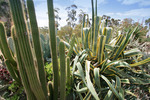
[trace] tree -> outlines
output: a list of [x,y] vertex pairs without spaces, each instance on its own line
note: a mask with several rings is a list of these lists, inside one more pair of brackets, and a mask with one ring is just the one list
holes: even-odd
[[145,19],[145,24],[149,26],[149,30],[150,28],[150,18],[146,20]]
[[4,22],[6,29],[7,35],[10,36],[11,20],[10,13],[10,8],[8,2],[8,0],[0,0],[0,21]]
[[76,12],[77,6],[74,4],[66,8],[68,14],[68,18],[66,19],[67,23],[69,26],[75,28],[73,27],[77,24],[74,23],[77,21],[76,15],[77,11]]
[[39,29],[40,33],[45,35],[46,34],[48,33],[48,27],[44,26],[46,27],[40,27]]
[[57,34],[60,38],[64,38],[66,36],[71,37],[72,33],[73,30],[71,26],[67,25],[63,27],[60,28],[62,29],[58,30]]
[[59,22],[61,19],[61,17],[59,15],[59,11],[60,9],[59,8],[55,8],[54,10],[55,16],[55,26],[58,27],[59,26]]
[[81,37],[81,24],[79,24],[81,23],[77,24],[73,30],[73,32],[77,37]]
[[125,18],[122,22],[122,24],[123,26],[128,28],[129,27],[133,24],[134,20],[130,18]]
[[82,9],[80,9],[80,13],[78,14],[79,20],[78,22],[81,24],[83,22],[83,18],[85,13]]

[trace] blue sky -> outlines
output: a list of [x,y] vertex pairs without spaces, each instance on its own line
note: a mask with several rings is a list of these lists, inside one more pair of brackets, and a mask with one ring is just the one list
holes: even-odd
[[[150,18],[150,0],[97,0],[98,2],[98,16],[107,15],[111,16],[112,18],[121,19],[121,20],[125,18],[130,18],[134,19],[134,21],[142,22],[144,20],[148,18]],[[59,14],[59,15],[61,18],[61,20],[59,22],[61,26],[67,25],[66,24],[67,14],[67,10],[66,12],[65,8],[73,4],[76,4],[78,7],[77,11],[79,14],[80,9],[81,9],[88,14],[91,15],[91,0],[53,0],[54,2],[54,7],[60,9]],[[48,26],[48,22],[47,7],[47,0],[34,0],[36,13],[37,17],[38,25],[39,27]]]

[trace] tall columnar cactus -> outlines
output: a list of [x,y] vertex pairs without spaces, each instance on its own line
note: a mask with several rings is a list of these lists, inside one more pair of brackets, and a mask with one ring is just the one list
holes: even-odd
[[[65,88],[66,84],[66,70],[65,57],[65,47],[63,42],[60,42],[59,46],[60,60],[60,100],[65,100],[65,96],[66,94],[65,90],[66,86]],[[64,79],[64,77],[65,77],[65,78]]]
[[43,90],[41,86],[41,82],[39,80],[39,76],[37,74],[35,65],[35,61],[31,50],[29,41],[28,36],[29,32],[28,34],[28,31],[26,27],[26,24],[23,11],[22,6],[20,0],[15,0],[17,1],[12,0],[9,0],[10,4],[11,11],[13,20],[15,26],[16,34],[15,34],[18,40],[18,44],[20,53],[21,55],[21,59],[23,60],[24,64],[28,79],[31,89],[37,98],[37,99],[42,100],[46,99],[46,98],[44,94]]
[[53,82],[54,86],[54,94],[53,99],[56,100],[57,100],[58,94],[58,85],[59,83],[58,82],[59,78],[58,67],[57,52],[56,43],[57,45],[56,41],[55,26],[54,16],[53,7],[53,0],[47,0],[48,8],[49,23],[49,27],[50,41],[51,53],[52,59],[52,63],[54,74],[54,84]]
[[44,66],[42,54],[41,50],[40,41],[38,28],[36,20],[35,10],[34,9],[34,5],[32,0],[27,0],[27,6],[29,17],[29,19],[33,19],[31,20],[30,21],[31,32],[32,34],[32,38],[34,42],[33,42],[35,54],[37,60],[38,72],[40,80],[42,87],[43,90],[46,97],[48,97],[47,94],[46,78],[46,77],[44,69]]
[[[56,100],[59,98],[58,95],[58,90],[60,81],[59,80],[59,75],[57,53],[56,45],[55,24],[54,19],[53,4],[53,0],[47,0],[48,4],[49,17],[50,41],[51,53],[52,57],[53,71],[54,72],[53,85],[51,81],[49,85],[49,90],[48,92],[44,68],[43,58],[40,41],[37,23],[36,20],[35,12],[34,7],[33,0],[27,0],[27,7],[29,16],[30,24],[30,31],[32,35],[32,46],[34,47],[31,47],[31,43],[29,39],[29,27],[28,27],[26,19],[24,15],[24,11],[21,4],[21,0],[9,0],[14,26],[12,29],[12,36],[14,43],[15,52],[15,56],[12,55],[6,39],[5,31],[4,27],[2,23],[0,23],[0,42],[1,46],[0,48],[5,58],[5,62],[9,71],[11,75],[16,81],[17,82],[24,87],[27,97],[28,100]],[[61,76],[60,74],[61,79],[60,96],[63,100],[65,99],[65,94],[66,88],[65,90],[66,80],[62,80],[66,78],[65,71],[65,51],[64,44],[62,41],[60,44],[60,58],[61,60],[60,69]],[[50,96],[47,95],[50,93]]]
[[6,35],[6,31],[5,31],[3,23],[0,23],[0,38],[1,50],[6,60],[7,59],[6,61],[5,59],[5,62],[7,66],[7,68],[9,71],[14,80],[18,83],[21,84],[20,80],[19,79],[20,75],[19,77],[19,73],[17,69],[17,65],[15,59],[14,61],[14,57],[13,57],[9,47],[7,43]]

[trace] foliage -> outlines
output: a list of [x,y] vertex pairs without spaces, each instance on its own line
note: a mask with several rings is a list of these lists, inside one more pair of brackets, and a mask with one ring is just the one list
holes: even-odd
[[76,37],[80,38],[81,36],[81,24],[77,24],[73,30],[72,34],[73,33],[74,33]]
[[59,37],[63,39],[64,37],[65,39],[65,36],[71,37],[73,29],[71,29],[73,28],[68,25],[65,26],[60,28],[62,29],[58,30],[57,34]]
[[76,13],[77,6],[74,4],[66,8],[68,14],[68,18],[65,20],[67,21],[69,26],[73,28],[74,28],[75,24],[76,20],[77,21],[76,15],[77,11]]
[[[50,49],[49,42],[49,38],[48,34],[42,35],[44,34],[40,34],[40,39],[42,51],[43,57],[44,58],[44,62],[50,62],[51,60]],[[14,38],[10,37],[8,39],[7,37],[9,47],[10,47],[12,54],[15,55],[15,51],[13,39]],[[30,35],[30,39],[31,45],[33,45],[32,42],[32,36],[30,33],[29,37]]]
[[48,64],[47,62],[44,67],[45,68],[47,81],[52,81],[53,76],[52,78],[53,75],[52,68],[52,63]]
[[61,17],[59,15],[59,11],[60,9],[59,8],[55,8],[54,10],[55,16],[55,23],[56,27],[59,27],[60,23],[59,25],[59,21],[61,20]]
[[147,26],[148,24],[150,29],[150,20],[150,19],[149,17],[146,21],[145,19],[145,23]]
[[79,20],[79,24],[82,24],[83,22],[83,18],[85,14],[85,12],[81,9],[80,8],[80,13],[78,14]]
[[11,22],[11,17],[9,11],[10,13],[10,8],[8,2],[8,0],[1,0],[0,3],[0,21],[4,21],[5,22],[5,26],[7,30],[5,31],[7,31],[7,35],[10,36],[10,32]]
[[45,35],[46,34],[48,33],[48,27],[39,27],[39,31],[40,33]]

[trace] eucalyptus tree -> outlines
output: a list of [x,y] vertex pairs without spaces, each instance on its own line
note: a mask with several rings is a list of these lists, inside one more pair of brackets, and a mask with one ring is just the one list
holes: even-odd
[[68,18],[66,19],[67,23],[67,24],[73,28],[75,27],[76,23],[75,23],[77,20],[77,16],[76,18],[77,14],[77,11],[76,10],[78,7],[74,4],[66,8],[68,14]]

